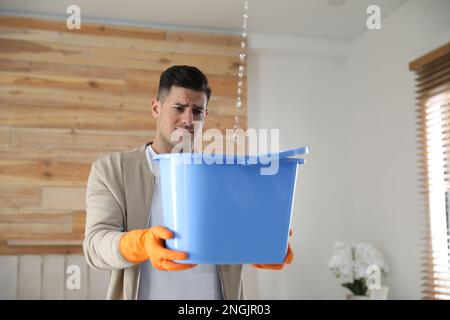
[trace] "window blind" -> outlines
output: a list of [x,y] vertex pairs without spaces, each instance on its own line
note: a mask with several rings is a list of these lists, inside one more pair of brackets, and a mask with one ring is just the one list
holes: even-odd
[[417,125],[420,196],[423,202],[425,227],[423,262],[422,266],[423,270],[423,299],[450,299],[450,268],[449,231],[450,217],[449,213],[450,207],[450,42],[428,54],[410,63],[410,69],[416,73],[416,101]]

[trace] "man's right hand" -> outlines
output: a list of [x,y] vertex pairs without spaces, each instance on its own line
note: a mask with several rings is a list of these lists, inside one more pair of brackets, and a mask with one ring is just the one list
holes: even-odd
[[184,252],[170,250],[165,247],[165,240],[173,238],[173,232],[162,226],[155,226],[148,229],[134,230],[126,233],[120,238],[119,247],[122,256],[129,261],[135,263],[140,263],[150,258],[153,267],[159,270],[176,271],[186,270],[197,265],[195,264],[182,264],[174,262],[173,260],[187,260],[188,254]]

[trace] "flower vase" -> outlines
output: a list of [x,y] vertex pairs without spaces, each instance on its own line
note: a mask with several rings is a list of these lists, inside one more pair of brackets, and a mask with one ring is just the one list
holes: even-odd
[[369,300],[369,296],[365,295],[359,295],[351,294],[347,294],[346,296],[346,300]]

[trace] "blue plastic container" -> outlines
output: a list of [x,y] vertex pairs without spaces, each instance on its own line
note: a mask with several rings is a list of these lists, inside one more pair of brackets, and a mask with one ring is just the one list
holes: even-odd
[[234,164],[225,164],[225,158],[230,156],[223,156],[223,164],[197,163],[208,158],[203,154],[161,154],[155,158],[160,162],[161,182],[164,226],[174,231],[174,238],[166,241],[166,246],[172,250],[183,251],[189,253],[189,258],[178,263],[217,264],[282,263],[286,255],[298,169],[298,165],[304,163],[304,159],[287,157],[295,155],[309,153],[308,147],[279,152],[279,169],[275,175],[261,175],[261,167],[269,166],[260,164],[261,157],[233,157]]

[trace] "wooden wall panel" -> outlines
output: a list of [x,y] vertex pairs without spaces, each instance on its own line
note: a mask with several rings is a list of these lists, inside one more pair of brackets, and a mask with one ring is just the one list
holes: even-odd
[[41,299],[42,271],[42,256],[24,255],[20,257],[19,256],[18,269],[17,299],[22,300],[37,300]]
[[66,274],[65,265],[65,257],[60,255],[48,255],[42,257],[42,270],[41,293],[41,300],[63,300],[64,298]]
[[0,264],[1,268],[0,277],[0,300],[13,300],[17,299],[18,272],[18,266],[19,258],[16,256],[0,256]]
[[[87,266],[85,258],[81,255],[52,255],[0,256],[0,293],[0,299],[4,300],[27,299],[50,299],[54,300],[73,299],[105,299],[110,276],[110,272],[106,271],[97,271]],[[67,283],[74,274],[74,267],[79,269],[80,281],[80,288],[67,287]]]
[[[234,120],[240,47],[240,38],[236,36],[93,24],[83,24],[81,30],[68,30],[64,21],[2,16],[0,20],[0,254],[82,254],[81,245],[85,224],[84,200],[86,183],[92,161],[109,152],[132,149],[152,140],[157,127],[150,113],[151,98],[155,96],[161,72],[172,65],[179,64],[195,65],[205,72],[210,81],[212,92],[205,128],[232,129]],[[246,81],[244,81],[243,107],[241,113],[241,126],[245,129],[247,124]]]

